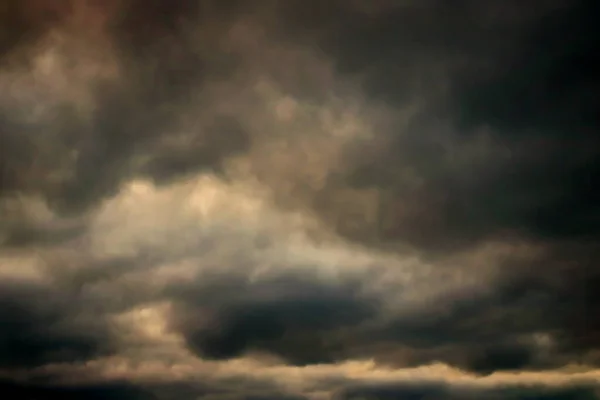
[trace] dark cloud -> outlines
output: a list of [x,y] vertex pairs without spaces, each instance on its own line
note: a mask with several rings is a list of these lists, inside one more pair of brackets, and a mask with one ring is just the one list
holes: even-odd
[[[216,48],[214,43],[227,29],[226,15],[221,14],[222,24],[216,22],[218,10],[208,7],[206,19],[212,23],[200,33],[191,30],[190,25],[201,16],[199,2],[189,1],[180,2],[176,7],[165,7],[161,2],[143,3],[135,2],[120,2],[90,11],[90,21],[102,13],[111,22],[104,28],[117,44],[105,58],[116,57],[120,68],[117,79],[90,83],[89,94],[96,103],[91,116],[82,118],[76,110],[80,99],[66,100],[60,105],[40,104],[51,108],[51,119],[39,121],[23,121],[9,112],[1,111],[0,140],[2,144],[0,168],[2,178],[0,191],[7,194],[22,193],[40,195],[47,199],[55,210],[70,214],[78,214],[118,191],[120,183],[129,177],[140,175],[154,177],[160,182],[178,178],[191,172],[218,167],[225,157],[247,149],[249,140],[242,126],[230,115],[209,115],[204,125],[191,127],[185,148],[164,148],[161,144],[165,132],[180,129],[178,121],[206,80],[235,69],[235,60]],[[93,62],[79,57],[76,42],[63,50],[71,69],[57,72],[67,74],[89,67],[86,63]],[[132,158],[148,152],[152,154],[147,164],[137,168],[131,164]],[[65,168],[69,171],[60,181],[50,177]],[[37,2],[29,2],[32,12],[44,12]],[[77,151],[76,160],[68,162],[72,151]],[[68,16],[70,7],[63,7],[60,11]],[[40,132],[52,140],[40,139]],[[69,87],[60,87],[59,91],[67,92]]]
[[58,226],[54,227],[34,226],[29,226],[21,220],[18,226],[8,227],[6,235],[3,239],[3,244],[8,247],[22,247],[31,244],[46,244],[48,245],[57,244],[78,236],[82,233],[83,228],[78,226]]
[[567,133],[573,136],[589,135],[591,127],[598,127],[597,100],[589,95],[597,89],[597,74],[598,60],[593,51],[599,35],[593,16],[598,10],[598,3],[591,1],[580,1],[565,9],[560,9],[549,15],[525,37],[515,52],[505,57],[504,62],[490,76],[472,77],[467,82],[460,82],[457,106],[465,124],[487,124],[502,131],[502,135],[513,135],[542,134],[550,139],[555,135],[566,138]]
[[[281,357],[293,365],[302,365],[333,362],[344,353],[344,343],[340,339],[346,329],[351,329],[375,315],[375,303],[357,296],[351,288],[330,287],[302,278],[287,277],[249,285],[237,285],[230,282],[214,285],[214,295],[208,297],[201,291],[197,294],[191,291],[183,297],[183,315],[176,327],[183,332],[190,348],[201,356],[214,359],[227,359],[243,355],[250,351],[265,351]],[[207,324],[198,324],[207,313],[211,316]]]
[[198,148],[187,148],[180,152],[169,153],[149,163],[143,173],[148,174],[157,182],[170,182],[176,179],[193,173],[202,167],[218,171],[222,158],[242,152],[248,148],[250,139],[244,129],[235,118],[226,115],[215,118],[206,128],[206,138]]
[[3,4],[0,10],[0,49],[0,57],[19,46],[32,41],[38,38],[53,27],[59,24],[64,17],[64,2],[58,1],[30,1],[6,0]]
[[578,400],[593,399],[597,398],[597,392],[593,386],[583,384],[578,386],[556,389],[550,389],[542,387],[514,387],[486,388],[482,389],[454,387],[445,385],[407,384],[403,385],[360,387],[346,390],[338,395],[339,400],[364,399],[382,400],[393,399],[420,400],[431,399],[465,400],[487,398],[485,399],[512,400]]
[[33,284],[22,284],[14,282],[3,282],[0,286],[0,322],[3,327],[0,333],[0,368],[37,367],[52,363],[85,361],[112,352],[108,328],[102,320],[88,315],[89,310],[80,308],[80,304],[74,304],[67,294]]
[[5,381],[0,380],[0,390],[10,398],[31,399],[38,399],[42,400],[58,398],[65,399],[84,399],[104,400],[112,399],[151,400],[158,399],[150,393],[134,385],[127,383],[111,383],[82,386],[66,386],[37,384],[21,383],[5,380]]
[[[99,400],[104,399],[165,400],[183,398],[234,400],[301,400],[307,397],[267,391],[244,394],[231,389],[222,389],[206,387],[202,385],[186,383],[164,384],[131,384],[123,382],[110,382],[94,384],[59,386],[36,383],[20,383],[3,379],[0,383],[0,387],[8,396],[26,399],[47,399],[54,398],[75,399],[86,398]],[[482,389],[438,384],[413,384],[353,386],[336,393],[333,398],[342,400],[359,399],[439,399],[462,400],[482,398],[504,400],[582,400],[595,399],[597,392],[595,387],[584,383],[570,387],[550,389],[539,386],[512,386]]]
[[[600,367],[599,238],[599,197],[594,185],[600,172],[597,31],[598,2],[557,0],[527,4],[515,0],[329,1],[277,2],[205,1],[113,0],[104,2],[4,1],[0,13],[0,257],[0,262],[40,250],[51,285],[0,283],[0,370],[89,361],[114,352],[108,317],[150,301],[173,301],[170,327],[198,358],[222,361],[265,351],[297,367],[365,358],[399,368],[441,362],[480,374],[502,371],[546,370],[575,363]],[[375,252],[383,249],[400,261],[408,248],[432,266],[432,276],[460,269],[490,279],[489,287],[444,300],[384,308],[395,294],[388,288],[374,288],[376,268],[347,284],[291,273],[249,282],[245,264],[261,263],[237,248],[238,237],[212,232],[211,214],[163,246],[155,245],[151,224],[168,224],[157,207],[146,214],[140,229],[149,239],[124,256],[112,256],[113,247],[127,246],[127,227],[141,222],[126,218],[107,234],[97,221],[128,182],[142,177],[162,188],[206,171],[230,184],[227,161],[237,156],[248,183],[260,182],[271,197],[264,201],[275,215],[284,210],[318,218],[324,232],[331,227],[353,251]],[[235,382],[244,392],[189,385],[139,389],[125,385],[72,389],[0,383],[16,397],[163,398],[285,398],[285,394]],[[347,389],[340,398],[394,398],[585,399],[597,396],[591,389],[498,388],[484,389],[416,385]],[[485,265],[474,271],[448,265],[463,254],[476,254],[484,243],[510,243],[533,249],[527,261],[506,254],[488,262],[501,265],[492,280]],[[162,288],[163,265],[205,255],[218,275],[214,280],[205,275]],[[330,138],[326,120],[339,99],[343,112],[362,121],[374,136],[369,140]],[[218,229],[257,234],[228,215]],[[346,273],[344,262],[329,254],[324,262]],[[101,249],[101,235],[115,236],[110,249]],[[274,99],[253,92],[272,90]],[[221,262],[208,256],[228,252]]]
[[[402,110],[416,103],[421,108],[408,120],[386,129],[387,145],[372,153],[361,153],[358,161],[346,174],[348,185],[363,188],[377,187],[384,195],[379,202],[379,224],[359,235],[341,227],[341,233],[360,240],[406,242],[434,251],[470,246],[475,242],[501,235],[520,235],[547,238],[589,239],[597,236],[597,194],[592,184],[598,173],[598,103],[592,94],[598,84],[593,47],[599,36],[593,19],[595,2],[586,1],[552,5],[520,6],[512,2],[479,4],[468,1],[450,5],[444,2],[408,3],[370,19],[357,17],[358,21],[346,29],[339,28],[330,48],[340,66],[340,73],[361,76],[370,99],[383,100],[394,109]],[[350,217],[340,209],[339,220]]]
[[[432,12],[427,7],[397,8],[401,18],[411,19],[409,24],[395,24],[399,19],[392,11],[382,18],[390,23],[365,25],[364,32],[357,28],[355,44],[365,43],[365,55],[359,51],[337,52],[342,73],[362,74],[368,95],[400,109],[425,95],[425,105],[408,123],[389,131],[388,145],[373,153],[361,153],[360,160],[345,178],[350,185],[364,190],[376,187],[383,195],[377,200],[378,216],[374,223],[363,223],[362,233],[339,224],[337,229],[347,237],[371,244],[408,243],[437,258],[494,238],[532,240],[548,252],[528,266],[507,262],[506,269],[511,271],[489,298],[470,298],[446,314],[435,308],[429,313],[396,320],[385,338],[396,344],[382,350],[383,358],[394,359],[401,365],[439,360],[480,372],[554,367],[572,359],[596,364],[596,356],[586,357],[585,353],[596,348],[591,338],[596,337],[597,303],[591,287],[597,276],[598,254],[594,249],[598,234],[598,197],[592,183],[598,174],[598,102],[590,94],[598,84],[593,47],[598,35],[593,19],[596,3],[583,1],[552,9],[532,8],[524,18],[510,14],[511,4],[485,22],[474,15],[485,10],[465,1],[454,13]],[[531,343],[524,344],[522,337],[535,332],[549,332],[556,340],[555,354],[541,356]],[[353,211],[349,207],[338,209],[332,220],[351,218]],[[443,71],[442,75],[452,77],[449,92],[439,79],[437,64]],[[422,30],[410,28],[410,23],[419,26],[423,20],[438,22],[422,25]],[[394,356],[394,345],[404,350]]]
[[440,361],[479,374],[487,374],[499,371],[540,370],[556,368],[571,362],[578,362],[589,365],[598,365],[598,299],[593,288],[598,279],[595,262],[597,255],[583,255],[588,250],[585,245],[552,253],[532,264],[522,263],[514,265],[514,260],[507,261],[505,274],[494,287],[484,293],[468,295],[459,300],[432,306],[399,317],[395,317],[380,325],[375,324],[351,339],[344,351],[347,356],[375,358],[384,363],[400,367],[413,366]]
[[[196,281],[188,287],[177,285],[172,290],[181,307],[173,327],[184,334],[189,347],[201,357],[216,359],[229,359],[254,351],[262,351],[277,355],[294,365],[306,365],[356,359],[375,359],[379,362],[396,367],[412,367],[439,361],[478,374],[488,374],[499,371],[545,370],[560,367],[572,362],[580,362],[587,365],[598,365],[597,321],[598,303],[593,288],[598,278],[594,264],[582,265],[583,259],[596,260],[595,254],[584,255],[587,245],[562,249],[525,262],[509,257],[495,286],[483,292],[466,294],[461,298],[438,304],[433,304],[399,316],[389,315],[379,310],[386,298],[365,297],[351,287],[328,286],[295,275],[248,284],[235,278]],[[577,255],[577,263],[571,261]]]
[[305,400],[305,397],[288,394],[268,388],[266,384],[263,389],[251,390],[247,393],[240,393],[235,388],[219,387],[215,385],[206,385],[187,382],[167,383],[142,383],[136,384],[119,381],[112,381],[96,383],[82,384],[57,385],[34,382],[20,382],[8,380],[0,380],[0,390],[11,398],[47,400],[57,398],[69,400],[82,399],[103,400],[114,399],[149,400],[194,399],[227,400]]

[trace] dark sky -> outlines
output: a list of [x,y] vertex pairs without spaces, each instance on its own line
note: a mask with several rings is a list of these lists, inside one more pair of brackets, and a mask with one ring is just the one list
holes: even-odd
[[15,398],[236,400],[243,399],[440,399],[600,400],[600,190],[600,110],[599,1],[435,0],[179,0],[4,0],[0,6],[0,392]]

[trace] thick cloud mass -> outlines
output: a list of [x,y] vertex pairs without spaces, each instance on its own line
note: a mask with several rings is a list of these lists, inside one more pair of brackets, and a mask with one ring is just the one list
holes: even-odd
[[600,199],[595,184],[600,174],[600,123],[597,0],[518,1],[360,0],[297,1],[24,0],[3,2],[0,8],[0,392],[15,398],[166,399],[600,399]]
[[484,398],[489,399],[550,400],[565,400],[594,399],[597,395],[593,388],[583,387],[576,387],[559,389],[533,388],[522,387],[520,388],[502,388],[490,390],[455,389],[443,386],[407,385],[405,386],[391,386],[360,388],[353,388],[340,395],[339,399],[359,399],[364,398],[381,400],[388,399],[419,399],[440,398],[452,400],[458,400],[477,399]]
[[[249,350],[265,350],[285,358],[290,364],[303,365],[333,361],[336,350],[340,351],[340,344],[335,342],[337,331],[348,329],[374,316],[375,311],[366,299],[362,301],[349,290],[343,291],[338,288],[305,283],[300,279],[288,278],[268,281],[255,288],[222,287],[214,299],[186,299],[188,306],[188,321],[184,328],[185,335],[192,349],[209,358],[224,359],[238,356]],[[193,316],[201,311],[196,308],[207,303],[215,310],[218,326],[206,329],[201,326],[195,326]],[[253,291],[244,295],[243,291]]]
[[77,310],[77,306],[69,304],[67,299],[60,298],[60,294],[34,286],[2,284],[0,298],[0,310],[3,328],[0,338],[2,358],[0,364],[4,367],[36,367],[52,362],[69,362],[83,360],[96,356],[107,350],[107,338],[101,334],[104,327],[100,324],[93,322],[87,327],[79,328],[77,320],[87,318],[88,310]]

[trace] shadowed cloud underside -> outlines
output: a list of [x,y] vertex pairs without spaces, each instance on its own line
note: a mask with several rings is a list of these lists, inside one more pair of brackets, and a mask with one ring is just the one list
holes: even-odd
[[600,398],[600,199],[595,184],[600,173],[597,32],[598,3],[590,0],[505,1],[382,0],[314,1],[6,0],[0,10],[0,392],[16,398],[117,399],[515,399],[572,400]]

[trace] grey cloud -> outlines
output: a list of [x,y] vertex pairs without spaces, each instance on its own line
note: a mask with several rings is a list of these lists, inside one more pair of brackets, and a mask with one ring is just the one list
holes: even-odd
[[595,266],[596,255],[586,254],[586,244],[554,251],[534,261],[513,265],[514,260],[506,264],[503,276],[485,293],[473,294],[443,305],[430,305],[410,314],[388,317],[387,322],[364,330],[347,350],[354,357],[374,357],[383,363],[400,367],[413,366],[439,361],[480,374],[489,374],[497,371],[540,370],[556,368],[574,362],[598,366],[597,320],[598,300],[593,288],[599,278]]
[[[160,400],[193,398],[211,400],[297,400],[310,399],[310,395],[296,395],[282,392],[264,385],[262,389],[256,389],[243,393],[231,387],[183,382],[169,384],[151,383],[132,384],[116,381],[78,385],[59,386],[37,382],[18,382],[7,380],[1,380],[0,385],[4,393],[21,398],[49,399],[58,396],[67,399],[89,398],[94,399],[147,399]],[[542,385],[511,385],[480,388],[458,385],[414,382],[402,384],[372,384],[354,385],[350,383],[343,389],[333,394],[334,399],[431,399],[439,398],[457,400],[477,399],[482,398],[504,400],[585,400],[597,398],[598,389],[595,385],[583,382],[563,387],[546,387]]]
[[477,389],[473,388],[464,388],[441,385],[430,385],[408,384],[406,385],[372,386],[353,388],[340,393],[338,398],[346,400],[355,399],[371,399],[375,400],[398,399],[440,399],[463,400],[484,398],[488,399],[509,400],[580,400],[597,398],[597,389],[590,385],[585,384],[568,388],[552,389],[541,387],[514,387]]
[[504,63],[489,76],[476,77],[458,82],[458,110],[463,122],[469,124],[485,123],[501,129],[505,135],[527,134],[527,128],[534,127],[535,131],[528,133],[539,134],[542,128],[550,139],[555,135],[564,136],[568,130],[574,136],[587,135],[589,126],[597,126],[597,101],[589,95],[597,86],[596,68],[598,62],[592,51],[598,33],[595,27],[593,15],[597,12],[598,3],[583,0],[551,14],[528,34],[515,52],[503,57]]
[[[344,236],[366,242],[407,242],[432,252],[464,247],[491,237],[503,236],[589,238],[596,234],[596,195],[590,183],[597,174],[597,144],[593,119],[597,106],[592,94],[596,79],[593,73],[576,73],[594,62],[591,47],[595,40],[593,2],[555,2],[532,6],[518,6],[516,2],[491,3],[461,2],[459,6],[433,2],[407,2],[394,6],[384,2],[376,3],[385,11],[375,12],[368,19],[356,9],[332,2],[310,11],[290,4],[290,12],[300,16],[298,26],[288,27],[296,40],[304,40],[332,57],[339,78],[357,77],[369,102],[383,101],[395,112],[401,113],[416,105],[416,112],[409,120],[378,128],[376,143],[366,151],[358,151],[350,166],[331,182],[317,197],[320,203],[315,205],[326,221],[333,221]],[[354,211],[351,206],[327,205],[340,187],[359,187],[356,198],[365,190],[378,189],[381,195]],[[367,208],[377,209],[375,222],[365,221],[361,231],[343,226],[343,221],[368,213]],[[551,90],[552,83],[564,82],[565,90]],[[552,95],[546,96],[538,84],[547,86]],[[551,122],[560,117],[567,123]]]
[[34,284],[23,284],[16,282],[4,282],[0,286],[0,322],[3,328],[0,334],[0,364],[1,368],[40,367],[50,363],[85,361],[113,351],[109,330],[102,320],[90,318],[86,309],[78,309],[79,305],[73,305],[67,294]]
[[190,348],[200,356],[217,359],[234,358],[253,351],[265,351],[282,357],[294,365],[326,363],[356,359],[375,359],[384,364],[399,367],[409,367],[440,361],[481,375],[498,371],[541,370],[560,367],[578,361],[588,365],[597,365],[600,360],[595,352],[597,300],[592,288],[596,278],[591,266],[576,265],[574,271],[570,259],[577,252],[585,251],[585,244],[582,248],[566,248],[523,261],[508,258],[493,286],[480,293],[465,293],[462,298],[443,300],[443,304],[426,303],[409,313],[395,314],[381,308],[392,292],[383,291],[367,296],[360,292],[368,283],[368,277],[354,286],[345,284],[327,285],[309,276],[301,277],[292,273],[251,283],[242,277],[224,274],[213,280],[204,275],[193,283],[173,285],[168,291],[179,305],[173,328],[183,333]]
[[[313,31],[323,32],[312,42],[339,64],[341,78],[348,73],[342,69],[353,64],[347,57],[361,57],[354,70],[367,81],[366,94],[370,100],[382,92],[405,95],[406,101],[386,100],[394,107],[404,108],[417,98],[426,106],[407,127],[380,134],[392,145],[348,170],[348,185],[354,185],[354,177],[363,176],[367,186],[380,186],[389,204],[379,204],[381,217],[389,227],[374,227],[379,239],[407,241],[433,249],[446,246],[446,241],[468,242],[507,230],[560,230],[587,233],[594,231],[594,225],[586,216],[594,213],[594,194],[587,183],[595,174],[594,151],[574,149],[568,169],[560,167],[561,186],[543,177],[553,164],[565,141],[552,144],[541,161],[530,158],[540,146],[539,142],[506,141],[505,128],[492,123],[492,140],[482,155],[471,154],[477,146],[457,132],[453,119],[472,103],[481,109],[486,101],[470,102],[471,97],[498,98],[492,94],[470,94],[492,86],[503,87],[513,68],[503,68],[508,63],[532,64],[524,60],[514,61],[512,54],[521,52],[530,58],[534,56],[519,41],[537,43],[536,31],[557,30],[552,24],[538,21],[545,16],[575,20],[558,6],[529,7],[514,13],[515,5],[481,7],[472,2],[464,2],[451,13],[443,12],[444,2],[410,3],[394,6],[386,2],[379,2],[371,18],[383,23],[371,24],[359,2],[353,7],[334,2],[309,10],[293,2],[277,12],[308,16],[289,26],[277,26],[273,32],[283,35],[292,43],[301,43]],[[247,134],[235,117],[217,116],[194,137],[208,138],[208,142],[186,148],[160,148],[156,138],[172,127],[194,91],[201,90],[203,82],[226,70],[217,60],[225,57],[239,69],[245,62],[214,45],[235,20],[233,9],[243,15],[244,7],[234,5],[198,7],[195,2],[184,2],[166,11],[157,3],[143,6],[138,13],[134,2],[123,10],[110,31],[120,45],[125,59],[123,77],[111,94],[99,95],[101,105],[91,122],[66,130],[89,131],[88,138],[79,145],[81,154],[74,166],[74,178],[51,196],[65,208],[84,206],[116,190],[120,181],[133,173],[129,158],[145,151],[158,151],[138,173],[153,175],[162,181],[209,166],[218,166],[224,157],[244,151],[250,145]],[[438,63],[451,70],[463,68],[468,77],[480,58],[496,66],[490,73],[482,73],[482,82],[451,81],[449,96],[431,86],[401,87],[418,78],[431,81],[422,65]],[[205,21],[201,32],[207,39],[207,49],[197,50],[189,33],[189,26],[197,15],[223,22],[219,23]],[[4,166],[6,186],[23,179],[22,167],[13,162]],[[489,108],[470,112],[470,121],[481,117],[490,125],[495,105],[490,104]],[[596,141],[584,136],[573,143],[591,149]],[[386,79],[373,93],[368,88],[371,79]],[[569,111],[575,119],[582,107],[591,106],[585,96],[576,95],[587,105]],[[451,54],[459,54],[463,59],[455,65],[445,66],[444,61],[453,59]],[[416,185],[398,177],[405,171],[420,183]],[[394,204],[403,204],[404,216],[394,215]],[[578,214],[566,219],[564,210],[575,210]],[[573,50],[585,56],[587,48],[582,45]],[[467,158],[463,166],[457,166],[456,157]],[[440,78],[445,81],[455,75],[442,72]],[[355,51],[359,43],[368,43],[362,51]],[[301,30],[290,36],[285,36],[286,27],[288,31]],[[432,119],[441,120],[443,125],[431,123]],[[574,39],[585,36],[574,32]],[[371,236],[372,229],[360,238]],[[560,193],[572,193],[568,199]],[[25,153],[33,154],[35,146]],[[353,51],[345,50],[352,43]],[[328,190],[321,197],[328,198]]]
[[39,2],[11,0],[7,0],[3,4],[0,16],[0,26],[2,26],[0,33],[0,58],[16,47],[32,41],[40,37],[50,29],[60,23],[63,16],[61,4],[57,1]]
[[288,273],[283,277],[250,283],[239,277],[223,275],[214,280],[203,277],[186,285],[176,284],[167,292],[179,305],[173,328],[183,333],[190,348],[200,356],[217,359],[234,358],[253,351],[263,351],[277,355],[294,365],[316,364],[356,359],[375,359],[381,363],[399,368],[441,362],[480,374],[488,374],[499,371],[538,370],[557,368],[573,362],[580,362],[587,365],[598,365],[596,319],[598,304],[593,287],[597,277],[592,264],[585,266],[578,264],[573,268],[571,258],[577,253],[582,260],[584,245],[544,254],[526,262],[508,258],[495,285],[479,293],[465,294],[463,298],[445,300],[443,304],[427,303],[412,312],[398,315],[384,311],[381,307],[390,293],[366,296],[358,290],[361,286],[325,285],[312,278]]
[[58,398],[69,400],[83,399],[102,400],[116,399],[149,400],[193,399],[214,400],[306,400],[306,397],[284,393],[264,385],[262,389],[256,388],[245,393],[240,392],[234,388],[209,384],[201,384],[190,382],[181,382],[165,384],[157,383],[140,383],[136,384],[119,381],[113,381],[83,384],[58,385],[39,382],[20,382],[8,380],[0,380],[0,390],[11,398],[36,399],[44,400]]
[[80,236],[87,228],[84,221],[78,219],[68,220],[57,219],[43,202],[21,197],[7,198],[9,199],[0,199],[0,214],[2,218],[0,222],[0,245],[8,249],[22,249],[32,245],[45,246],[56,246]]
[[301,395],[290,394],[272,387],[266,383],[250,383],[239,381],[231,381],[233,382],[219,384],[212,382],[209,384],[201,384],[190,382],[181,382],[170,384],[148,384],[141,386],[146,390],[154,395],[156,399],[165,400],[170,399],[191,398],[207,400],[273,400],[277,399],[286,400],[306,400],[307,398]]
[[[223,72],[224,68],[215,66],[217,55],[210,49],[203,49],[197,41],[201,37],[209,43],[217,37],[206,28],[209,38],[187,32],[182,17],[190,23],[198,14],[198,3],[188,1],[166,11],[160,3],[120,5],[105,34],[118,41],[106,58],[114,57],[120,68],[117,79],[84,88],[96,103],[90,116],[81,116],[77,110],[79,99],[69,100],[50,109],[52,115],[40,121],[22,121],[9,112],[4,112],[0,139],[2,143],[2,193],[31,193],[45,197],[56,210],[72,214],[84,211],[102,199],[114,194],[123,180],[137,174],[155,176],[160,180],[218,165],[226,156],[247,149],[248,141],[243,128],[227,115],[210,115],[205,126],[192,127],[186,149],[161,148],[157,140],[166,131],[177,129],[182,109],[191,107],[191,100],[207,78]],[[85,63],[94,62],[80,57],[76,45],[66,43],[65,54],[57,54],[59,61],[74,64],[66,68],[89,68]],[[145,152],[154,152],[149,165],[137,170],[130,160]],[[44,12],[38,3],[28,2],[32,12]],[[26,79],[33,79],[33,72],[21,72]],[[52,176],[63,171],[63,177],[57,181]],[[227,28],[213,22],[211,26],[223,30]],[[67,92],[71,87],[60,87],[55,90]],[[71,82],[70,85],[85,85],[89,83]],[[56,72],[68,74],[73,71],[67,70]],[[37,89],[22,87],[22,91]],[[88,46],[98,46],[92,41]],[[76,159],[71,156],[76,150]],[[57,97],[64,94],[56,92]]]
[[[548,238],[592,238],[597,234],[597,195],[590,184],[597,174],[597,123],[594,119],[597,102],[588,94],[598,84],[595,76],[580,69],[591,64],[583,61],[592,56],[591,46],[597,36],[592,18],[595,2],[580,2],[545,13],[540,9],[538,16],[548,16],[523,27],[517,41],[501,31],[501,43],[512,43],[514,51],[494,51],[494,42],[484,46],[491,66],[476,71],[478,53],[458,49],[458,54],[473,58],[457,76],[465,76],[452,81],[449,93],[431,102],[392,142],[392,146],[364,162],[352,175],[360,180],[362,186],[376,185],[391,191],[399,204],[409,209],[407,219],[398,218],[397,225],[404,227],[383,235],[384,239],[406,240],[433,250],[461,237],[466,244],[489,236],[510,234]],[[401,170],[412,170],[420,182],[416,188],[393,175]],[[494,34],[494,27],[485,25],[486,32],[478,35],[471,29],[468,37],[480,37],[484,42]],[[393,93],[407,93],[385,82],[381,91]],[[456,51],[454,44],[444,43],[439,51]],[[450,34],[432,36],[438,39],[455,37]],[[395,62],[387,58],[384,65],[395,66]],[[385,74],[372,74],[377,79],[384,79]],[[395,49],[403,54],[406,50],[399,45]],[[453,25],[440,25],[450,31]],[[469,14],[460,12],[458,16],[464,17]],[[419,49],[428,48],[419,42]],[[395,35],[382,33],[387,38]],[[551,85],[562,85],[563,89]]]
[[71,387],[65,386],[37,384],[22,383],[10,381],[0,381],[0,390],[11,398],[36,399],[44,400],[56,398],[67,399],[82,399],[82,398],[99,400],[112,399],[152,400],[157,398],[142,389],[130,384],[124,383],[113,383],[83,386],[75,386]]
[[[592,185],[598,174],[597,59],[594,55],[596,1],[553,1],[535,5],[514,1],[334,1],[268,2],[262,7],[246,2],[209,2],[113,1],[89,12],[89,27],[70,28],[68,41],[45,41],[52,29],[67,24],[69,9],[36,1],[8,2],[0,21],[11,20],[12,30],[0,32],[1,71],[0,120],[0,204],[22,201],[21,209],[0,208],[0,251],[69,251],[46,262],[58,290],[29,285],[0,285],[0,342],[0,362],[4,368],[41,366],[54,361],[77,362],[112,353],[105,317],[151,301],[174,301],[171,328],[199,358],[225,360],[256,351],[275,354],[292,366],[372,358],[383,364],[404,367],[439,361],[475,372],[542,370],[577,363],[599,366],[598,240],[598,194]],[[106,203],[135,178],[148,178],[161,187],[206,172],[233,180],[227,161],[236,158],[249,181],[255,179],[269,191],[269,206],[319,219],[321,230],[338,234],[347,246],[376,251],[383,249],[400,260],[410,247],[441,276],[449,259],[461,252],[475,252],[483,243],[496,240],[540,248],[540,254],[525,263],[508,257],[492,287],[446,304],[425,304],[414,313],[397,315],[382,307],[394,293],[382,290],[368,298],[361,290],[374,281],[367,271],[354,287],[324,284],[320,278],[283,273],[287,277],[250,283],[242,269],[267,261],[247,254],[259,249],[227,233],[238,220],[230,216],[217,234],[203,221],[192,220],[203,229],[172,228],[157,208],[134,216],[163,225],[151,228],[175,237],[157,246],[149,232],[131,234],[149,238],[129,255],[99,260],[89,247],[96,234],[111,236],[110,247],[127,246],[126,220],[106,234],[80,215],[98,219]],[[591,391],[508,390],[466,390],[442,387],[352,389],[342,396],[383,398],[594,398]],[[159,266],[188,258],[213,264],[219,278],[212,281],[204,275],[174,284],[150,282]],[[321,132],[333,129],[318,118],[337,106],[364,124],[351,120],[352,129],[372,134],[371,139],[334,140]],[[211,399],[245,394],[193,387],[187,394],[199,392]],[[250,93],[262,78],[276,100]],[[43,64],[47,76],[35,69],[38,51],[58,63]],[[45,215],[23,199],[40,198],[50,206]],[[268,103],[285,98],[288,102],[274,112]],[[88,35],[95,20],[101,21],[98,36]],[[164,396],[182,389],[164,387]],[[149,281],[131,279],[146,272]],[[185,208],[165,201],[158,206]],[[225,251],[221,261],[208,257]]]
[[[230,280],[220,283],[214,282],[209,290],[191,288],[182,292],[182,314],[175,322],[175,328],[183,332],[190,348],[204,358],[225,359],[243,355],[250,351],[265,351],[281,357],[293,365],[303,365],[335,362],[344,352],[344,342],[339,337],[376,315],[376,303],[366,298],[361,299],[352,288],[330,286],[304,278],[289,276],[264,281],[254,284],[236,284]],[[208,315],[209,320],[202,323],[203,314]]]

